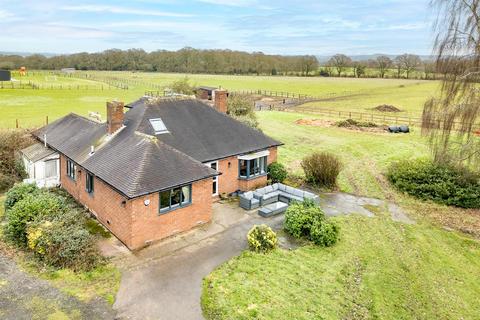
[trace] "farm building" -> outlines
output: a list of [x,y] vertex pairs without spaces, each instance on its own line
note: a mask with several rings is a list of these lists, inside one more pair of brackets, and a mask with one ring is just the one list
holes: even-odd
[[218,89],[219,88],[213,87],[205,86],[201,86],[195,89],[196,97],[199,99],[208,100],[212,100],[214,99],[213,94],[214,96],[214,91]]
[[192,228],[210,221],[212,213],[212,203],[218,199],[220,194],[228,194],[242,190],[248,190],[267,183],[266,169],[268,164],[276,160],[278,146],[282,144],[226,115],[227,91],[218,90],[212,95],[216,98],[212,106],[195,99],[149,99],[145,97],[125,106],[121,102],[107,102],[107,122],[102,124],[72,113],[34,132],[34,137],[48,146],[50,155],[59,155],[59,184],[90,210],[93,215],[131,249],[140,248],[152,242]]

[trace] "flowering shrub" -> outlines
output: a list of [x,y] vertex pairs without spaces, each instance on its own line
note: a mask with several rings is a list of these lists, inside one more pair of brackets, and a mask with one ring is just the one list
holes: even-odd
[[248,233],[247,238],[249,244],[250,250],[257,252],[265,253],[272,250],[276,247],[278,242],[277,237],[275,233],[271,228],[266,225],[254,225]]

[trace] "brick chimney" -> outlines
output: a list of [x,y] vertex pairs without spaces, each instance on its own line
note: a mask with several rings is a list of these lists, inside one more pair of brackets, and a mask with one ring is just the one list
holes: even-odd
[[218,89],[214,90],[214,108],[218,111],[223,113],[227,113],[227,91],[223,89]]
[[123,126],[124,116],[123,107],[124,109],[124,104],[123,102],[115,101],[110,101],[112,102],[107,102],[107,130],[108,134],[112,134],[114,133]]

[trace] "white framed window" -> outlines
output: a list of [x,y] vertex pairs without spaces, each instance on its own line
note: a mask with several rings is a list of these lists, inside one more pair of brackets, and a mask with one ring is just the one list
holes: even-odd
[[165,125],[162,119],[160,118],[155,118],[153,119],[149,119],[150,123],[156,134],[168,133],[168,130]]
[[[219,194],[218,187],[218,180],[219,178],[220,177],[216,176],[212,178],[212,196],[215,196]],[[212,162],[206,163],[206,165],[215,170],[218,171],[218,161],[216,161]]]
[[57,169],[58,165],[57,162],[59,162],[55,159],[51,160],[49,160],[45,161],[45,178],[49,178],[56,177],[57,175]]

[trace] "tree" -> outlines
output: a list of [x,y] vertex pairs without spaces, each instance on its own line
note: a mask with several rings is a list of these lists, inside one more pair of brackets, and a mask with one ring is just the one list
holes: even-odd
[[407,80],[409,77],[410,73],[420,67],[422,62],[421,58],[417,55],[409,54],[403,54],[403,55],[396,57],[396,63],[398,64],[397,68],[398,67],[404,70],[406,74]]
[[352,62],[351,58],[343,54],[337,54],[333,56],[332,56],[328,62],[328,65],[335,68],[339,77],[342,73],[348,67],[352,64]]
[[459,165],[467,163],[478,170],[480,161],[480,139],[477,135],[476,130],[480,116],[480,93],[478,87],[480,80],[480,22],[479,14],[480,0],[434,0],[433,5],[437,13],[437,20],[435,24],[436,38],[434,48],[436,56],[436,69],[438,73],[443,75],[440,95],[436,98],[430,100],[425,104],[422,119],[422,132],[429,136],[435,162],[446,162]]
[[393,63],[391,59],[389,57],[385,56],[378,56],[375,61],[377,67],[379,71],[379,74],[381,78],[384,78],[385,74],[388,69],[392,67]]
[[318,65],[319,66],[317,58],[314,56],[304,56],[300,58],[301,65],[301,69],[304,75],[304,76],[308,76],[311,71],[315,69],[318,69]]
[[362,62],[355,62],[352,64],[354,75],[355,77],[359,78],[364,75],[365,75],[366,68],[366,64]]

